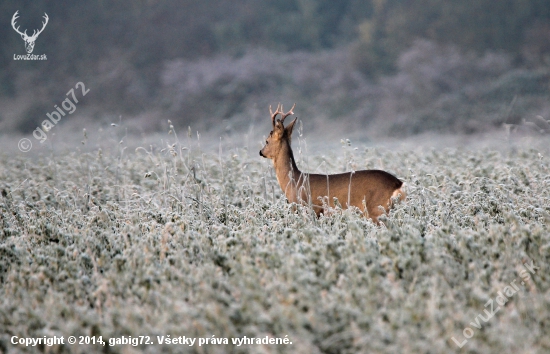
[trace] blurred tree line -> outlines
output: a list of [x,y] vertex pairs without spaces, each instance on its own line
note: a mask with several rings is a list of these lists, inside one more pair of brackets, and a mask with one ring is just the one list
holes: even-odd
[[372,16],[363,20],[359,25],[359,43],[356,48],[356,65],[364,72],[370,75],[390,72],[395,69],[395,61],[399,54],[417,38],[427,39],[443,44],[454,44],[465,50],[471,50],[481,53],[488,51],[503,51],[514,56],[517,64],[529,64],[534,65],[549,64],[550,46],[550,2],[546,0],[463,0],[459,1],[437,0],[372,0],[373,8]]
[[42,34],[39,41],[50,51],[61,53],[51,65],[59,64],[65,68],[83,60],[96,61],[110,51],[116,49],[131,53],[132,63],[138,67],[144,67],[172,58],[197,58],[222,52],[237,55],[250,47],[260,46],[285,51],[323,49],[357,41],[357,64],[364,72],[375,73],[392,69],[398,54],[411,45],[414,39],[421,38],[456,44],[464,48],[478,51],[501,50],[520,54],[523,45],[550,23],[550,2],[546,0],[464,0],[460,1],[440,0],[266,0],[215,0],[166,2],[158,0],[67,2],[4,0],[0,6],[3,25],[0,30],[3,69],[12,61],[12,54],[20,39],[8,24],[15,10],[19,10],[21,16],[18,22],[31,31],[39,26],[43,12],[48,12],[50,19],[48,31]]
[[[161,95],[161,73],[166,62],[176,59],[193,60],[223,54],[238,58],[251,49],[260,47],[277,52],[307,51],[315,52],[330,48],[352,48],[351,64],[368,78],[396,72],[398,56],[420,37],[442,44],[453,44],[466,51],[483,52],[487,50],[500,51],[513,55],[516,65],[537,66],[550,64],[550,0],[414,0],[239,0],[185,0],[174,2],[155,0],[63,2],[40,0],[4,0],[0,5],[0,91],[0,96],[15,96],[35,85],[52,97],[63,97],[67,88],[87,78],[101,85],[104,94],[95,103],[130,112],[140,111]],[[48,62],[24,62],[12,60],[14,53],[24,54],[23,42],[10,26],[11,16],[19,9],[18,25],[30,31],[40,27],[43,13],[48,12],[50,23],[38,39],[34,54],[48,53]],[[39,107],[34,110],[42,113],[45,108]],[[133,91],[131,98],[123,93]],[[22,76],[23,68],[30,76]]]

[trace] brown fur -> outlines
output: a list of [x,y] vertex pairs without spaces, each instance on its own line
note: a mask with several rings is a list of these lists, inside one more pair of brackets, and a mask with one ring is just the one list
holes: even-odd
[[325,207],[335,207],[334,198],[336,198],[341,207],[345,209],[351,206],[359,208],[366,216],[371,218],[373,222],[378,223],[378,217],[384,213],[388,213],[392,205],[391,197],[405,200],[405,192],[401,189],[404,183],[391,174],[381,170],[365,170],[329,175],[302,173],[296,165],[291,148],[291,134],[296,121],[296,117],[287,127],[283,126],[284,118],[292,113],[292,109],[283,116],[283,120],[274,121],[275,116],[283,113],[278,110],[272,115],[273,129],[268,138],[264,147],[260,152],[261,156],[272,159],[278,181],[289,202],[293,202],[312,206],[317,215],[328,212]]

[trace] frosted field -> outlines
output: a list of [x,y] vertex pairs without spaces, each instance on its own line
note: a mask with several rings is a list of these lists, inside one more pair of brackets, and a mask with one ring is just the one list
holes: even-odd
[[[306,207],[293,212],[277,185],[270,161],[260,158],[255,143],[247,149],[238,145],[201,148],[195,139],[168,136],[170,147],[166,143],[134,149],[120,147],[61,153],[3,154],[0,159],[0,352],[107,353],[541,353],[550,352],[550,176],[548,152],[527,147],[494,149],[393,149],[346,145],[323,155],[293,144],[299,167],[307,171],[336,173],[351,169],[384,168],[407,182],[408,201],[395,208],[380,228],[350,210],[317,220]],[[14,336],[25,338],[64,336],[65,345],[28,347],[10,344]],[[148,336],[152,344],[110,346],[108,341],[123,338]],[[288,339],[288,344],[231,344],[244,338]],[[106,344],[66,344],[70,336],[100,336]],[[197,339],[194,345],[158,343],[169,336]]]

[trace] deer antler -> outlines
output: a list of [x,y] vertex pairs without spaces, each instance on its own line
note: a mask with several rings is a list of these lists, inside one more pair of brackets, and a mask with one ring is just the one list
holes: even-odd
[[42,22],[43,26],[35,35],[36,30],[33,31],[33,35],[30,37],[36,38],[45,28],[49,20],[49,18],[47,14],[45,13],[46,14],[42,17],[45,19],[45,22]]
[[18,9],[14,14],[12,18],[12,19],[11,23],[13,28],[16,32],[22,36],[27,36],[26,31],[26,29],[24,33],[23,33],[19,31],[19,26],[18,25],[16,29],[16,21],[18,17],[19,19],[18,13]]
[[[296,103],[294,103],[294,104],[290,110],[286,113],[282,115],[281,123],[282,122],[284,122],[285,118],[289,116],[290,115],[294,114],[293,110],[295,107]],[[282,106],[281,104],[281,108],[282,110]]]
[[281,123],[283,123],[286,117],[290,116],[290,115],[294,114],[293,109],[294,109],[296,104],[294,104],[290,110],[286,113],[284,113],[283,106],[282,104],[278,104],[277,108],[275,112],[272,111],[271,104],[269,107],[270,112],[273,125],[274,127],[275,125],[275,119],[277,115],[281,114],[282,118],[280,119]]
[[279,103],[275,112],[272,111],[271,104],[269,107],[270,112],[273,126],[275,126],[275,119],[278,114],[283,114],[282,109],[282,107],[280,103]]
[[11,23],[13,28],[16,32],[22,36],[26,37],[24,38],[34,39],[44,30],[49,20],[49,16],[45,13],[43,17],[46,21],[42,22],[43,26],[39,31],[35,30],[33,31],[33,35],[29,37],[26,33],[26,29],[24,32],[19,31],[19,26],[16,27],[16,20],[19,18],[18,13],[18,9],[13,15]]

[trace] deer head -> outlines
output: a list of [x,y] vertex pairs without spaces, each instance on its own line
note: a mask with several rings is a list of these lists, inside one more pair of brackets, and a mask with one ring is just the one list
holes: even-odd
[[[283,125],[285,118],[293,114],[293,110],[295,107],[295,103],[287,113],[283,113],[283,106],[279,104],[276,111],[272,112],[271,106],[269,107],[270,111],[273,128],[266,141],[266,145],[260,150],[260,156],[267,158],[274,159],[281,150],[284,144],[290,144],[292,131],[297,119],[296,117],[287,127]],[[280,114],[282,119],[275,119]]]
[[45,28],[49,20],[47,13],[42,17],[46,20],[41,24],[43,24],[42,28],[38,31],[34,30],[32,36],[28,36],[26,33],[26,29],[24,32],[19,31],[19,25],[16,29],[16,21],[18,17],[18,10],[13,16],[11,23],[13,28],[17,33],[21,35],[22,38],[25,42],[25,47],[28,54],[32,53],[35,45],[35,42],[38,36]]

